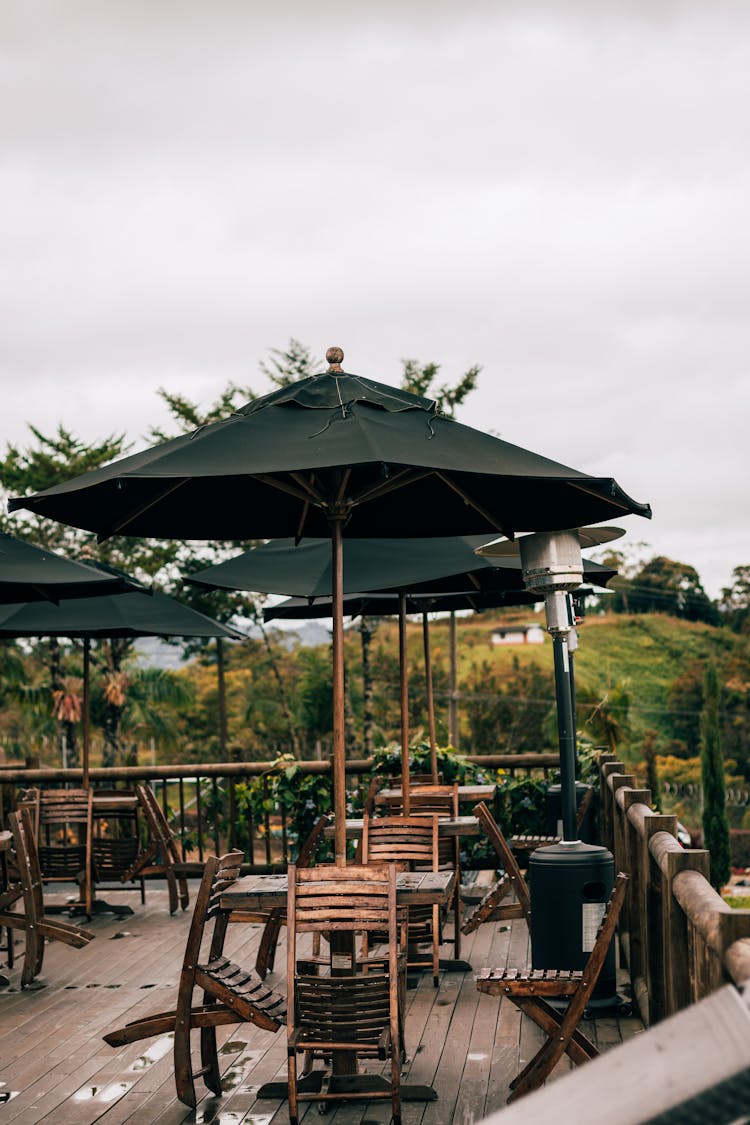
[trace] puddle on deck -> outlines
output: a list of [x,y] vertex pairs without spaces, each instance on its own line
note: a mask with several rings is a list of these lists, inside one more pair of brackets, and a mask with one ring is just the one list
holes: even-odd
[[130,1065],[127,1069],[126,1073],[136,1073],[141,1072],[147,1069],[166,1055],[171,1051],[173,1045],[174,1037],[173,1032],[159,1038]]
[[71,1100],[78,1103],[93,1102],[100,1104],[108,1104],[116,1101],[127,1093],[135,1083],[122,1081],[101,1086],[92,1086],[82,1087],[72,1095]]
[[212,1104],[197,1112],[195,1119],[195,1125],[241,1125],[269,1125],[273,1117],[273,1113],[269,1114],[250,1114],[243,1111],[222,1111],[220,1105]]

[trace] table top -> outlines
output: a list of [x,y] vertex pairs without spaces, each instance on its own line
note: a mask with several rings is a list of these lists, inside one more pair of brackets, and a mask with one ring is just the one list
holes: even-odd
[[[287,903],[288,879],[286,874],[276,875],[250,875],[241,877],[220,896],[220,908],[226,910],[270,910],[277,907],[285,907]],[[445,904],[450,900],[455,878],[454,872],[402,872],[397,874],[397,901],[399,905],[414,905]]]
[[[467,802],[490,801],[495,799],[497,786],[494,782],[484,784],[467,784],[458,786],[458,792],[459,800]],[[381,789],[375,796],[375,803],[379,805],[402,800],[402,790],[399,786]],[[410,791],[413,795],[418,794],[420,786],[413,786]]]
[[[454,817],[439,817],[438,830],[440,838],[452,838],[458,836],[480,836],[480,827],[478,818],[472,815]],[[346,838],[355,840],[361,837],[363,829],[363,819],[346,819]],[[334,838],[334,827],[330,826],[325,829],[325,837]]]

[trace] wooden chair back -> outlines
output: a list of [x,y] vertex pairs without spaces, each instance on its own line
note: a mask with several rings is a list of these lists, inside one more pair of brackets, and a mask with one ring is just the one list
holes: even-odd
[[92,856],[93,812],[93,791],[89,789],[36,790],[35,816],[38,855],[43,883],[80,881],[81,899],[87,914],[91,915],[93,870]]
[[508,843],[487,806],[484,802],[479,802],[474,808],[474,815],[478,818],[481,827],[487,838],[497,852],[500,862],[520,904],[523,915],[530,927],[531,921],[531,904],[528,886],[520,870],[514,855]]
[[[290,1121],[298,1121],[298,1100],[326,1100],[348,1096],[332,1087],[316,1094],[303,1093],[297,1086],[296,1053],[305,1052],[308,1062],[337,1050],[370,1057],[391,1058],[391,1084],[368,1095],[375,1098],[391,1098],[394,1118],[400,1121],[400,1071],[402,1059],[398,933],[400,924],[396,906],[396,864],[321,866],[304,870],[290,864],[288,910],[288,994],[287,1005],[289,1101]],[[331,942],[331,973],[328,977],[299,970],[305,963],[297,958],[297,938],[300,933],[330,933]],[[355,933],[388,932],[389,950],[385,973],[357,972],[354,944]]]
[[439,865],[438,817],[425,815],[376,817],[365,816],[363,820],[362,847],[363,860],[366,864],[394,862],[405,867],[417,867],[438,871]]
[[163,809],[150,786],[139,784],[134,788],[144,814],[148,831],[149,843],[130,866],[120,876],[122,882],[150,875],[163,875],[167,881],[170,914],[175,913],[178,903],[184,911],[189,903],[189,893],[176,839],[170,827]]
[[20,986],[24,988],[41,972],[46,938],[63,942],[76,948],[81,948],[93,940],[94,934],[81,928],[45,915],[41,876],[30,808],[24,807],[10,814],[9,821],[12,833],[24,907],[23,915],[0,912],[0,924],[24,930],[26,937],[25,957]]

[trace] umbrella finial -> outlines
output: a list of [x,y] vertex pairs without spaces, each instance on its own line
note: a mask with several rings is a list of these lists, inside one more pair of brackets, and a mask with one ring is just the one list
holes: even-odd
[[343,369],[341,365],[344,358],[344,352],[340,347],[334,346],[328,348],[326,352],[326,359],[329,364],[328,373],[343,373]]

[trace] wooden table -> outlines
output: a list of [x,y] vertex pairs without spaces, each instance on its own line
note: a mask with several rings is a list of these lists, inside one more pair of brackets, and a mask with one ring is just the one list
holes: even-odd
[[[220,909],[225,910],[267,911],[287,905],[288,879],[286,874],[278,875],[251,875],[242,877],[220,895]],[[455,872],[402,872],[397,874],[397,902],[399,906],[436,904],[445,905],[450,899],[455,884]],[[356,1074],[356,1057],[350,1051],[334,1052],[332,1075],[328,1079],[328,1088],[344,1095],[351,1093],[360,1098],[365,1094],[391,1088],[389,1083],[379,1075]],[[408,1084],[401,1084],[401,1097],[403,1101],[435,1101],[438,1095],[432,1086]],[[318,1093],[327,1075],[325,1070],[316,1070],[300,1079],[298,1083],[299,1092]],[[288,1096],[288,1084],[284,1082],[269,1082],[259,1088],[257,1098],[285,1100]],[[343,934],[339,937],[348,939],[351,935]]]
[[[480,827],[478,818],[472,815],[454,817],[439,817],[438,829],[440,838],[453,838],[457,836],[480,836]],[[347,839],[357,840],[361,838],[363,829],[363,818],[358,818],[346,819],[346,835]],[[326,838],[333,838],[334,832],[333,825],[325,829]]]
[[[241,877],[220,896],[220,909],[225,910],[269,911],[275,908],[283,908],[287,906],[288,878],[286,874],[273,875],[250,875]],[[397,875],[397,906],[417,905],[445,905],[450,899],[455,879],[454,872],[402,872]]]
[[[467,784],[458,786],[458,794],[459,802],[471,803],[475,804],[480,801],[494,801],[497,790],[497,785],[493,783],[485,784]],[[401,803],[402,793],[401,787],[383,788],[375,794],[375,805]],[[414,793],[419,792],[416,786],[410,791]]]

